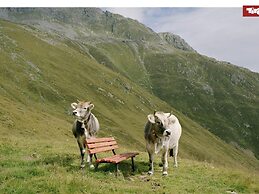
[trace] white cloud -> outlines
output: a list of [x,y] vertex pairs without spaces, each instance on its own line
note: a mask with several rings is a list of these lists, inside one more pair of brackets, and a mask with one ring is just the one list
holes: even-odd
[[202,54],[221,60],[228,61],[234,64],[248,68],[251,70],[259,72],[259,62],[258,58],[259,46],[259,18],[246,18],[242,17],[242,8],[113,8],[108,11],[121,14],[121,15],[135,19],[145,24],[157,32],[172,32],[179,35],[183,38],[196,50]]
[[184,12],[169,16],[159,18],[159,25],[152,27],[159,31],[169,31],[180,35],[194,48],[199,52],[206,55],[217,58],[219,60],[224,60],[240,66],[246,67],[254,71],[259,72],[259,62],[258,58],[259,46],[259,40],[258,36],[259,28],[259,22],[258,18],[246,18],[242,17],[242,13],[240,8],[202,8],[200,9],[196,9],[188,13]]

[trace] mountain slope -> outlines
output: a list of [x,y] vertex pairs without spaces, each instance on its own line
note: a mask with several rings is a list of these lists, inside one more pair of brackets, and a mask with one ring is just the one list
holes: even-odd
[[[212,132],[226,141],[230,143],[237,143],[245,148],[251,149],[258,158],[259,124],[258,119],[259,109],[259,74],[253,73],[247,70],[235,67],[228,64],[218,62],[209,58],[195,54],[186,53],[182,53],[178,55],[164,54],[153,53],[146,57],[145,63],[150,75],[154,93],[161,98],[207,128]],[[165,79],[158,79],[162,74]]]
[[99,63],[104,65],[126,77],[152,92],[157,96],[170,104],[227,142],[232,144],[252,151],[258,158],[259,150],[258,144],[259,140],[258,122],[257,119],[259,115],[259,87],[258,83],[259,77],[258,73],[254,73],[244,69],[237,67],[225,62],[220,62],[197,53],[184,41],[178,36],[168,33],[163,33],[157,34],[148,28],[134,20],[124,18],[119,15],[107,12],[103,12],[99,9],[84,9],[80,8],[72,9],[37,9],[33,8],[27,9],[17,9],[0,9],[0,16],[13,21],[33,26],[42,31],[55,35],[59,39],[69,42],[69,45],[81,52],[88,55]]
[[[164,102],[153,96],[134,83],[118,74],[113,72],[104,66],[98,63],[88,55],[82,54],[65,42],[60,41],[54,36],[44,34],[32,29],[1,20],[0,24],[1,36],[1,80],[0,84],[1,114],[1,142],[7,142],[11,139],[19,140],[19,138],[27,139],[29,145],[37,139],[49,142],[56,140],[70,142],[67,146],[76,146],[70,130],[73,119],[68,115],[70,103],[77,99],[88,99],[93,101],[96,106],[94,112],[101,122],[101,130],[100,135],[114,135],[122,145],[144,151],[143,130],[147,115],[155,109],[168,111],[172,110],[180,119],[184,131],[181,143],[181,156],[214,162],[221,165],[258,168],[258,161],[254,158],[247,155],[218,139],[206,130],[177,111]],[[36,138],[31,140],[32,136]]]

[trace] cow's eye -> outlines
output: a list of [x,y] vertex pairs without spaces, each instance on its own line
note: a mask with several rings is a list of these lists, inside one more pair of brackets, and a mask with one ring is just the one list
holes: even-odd
[[89,108],[86,107],[83,109],[87,110]]
[[160,121],[155,122],[159,125],[162,125],[162,122]]

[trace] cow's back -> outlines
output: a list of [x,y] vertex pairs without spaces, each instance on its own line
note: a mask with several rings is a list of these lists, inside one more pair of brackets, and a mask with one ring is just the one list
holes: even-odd
[[177,145],[178,145],[179,140],[181,136],[182,130],[182,128],[180,124],[178,119],[175,116],[174,120],[175,118],[175,122],[170,126],[171,131],[170,129],[171,133],[169,143],[169,147],[172,148],[176,146]]
[[148,121],[147,122],[144,129],[144,136],[147,143],[149,143],[147,142],[153,143],[155,142],[155,138],[153,134],[153,127],[154,127],[152,123]]
[[88,129],[90,129],[90,134],[91,136],[95,136],[98,131],[100,127],[98,119],[96,118],[94,114],[91,113],[89,121],[87,124]]

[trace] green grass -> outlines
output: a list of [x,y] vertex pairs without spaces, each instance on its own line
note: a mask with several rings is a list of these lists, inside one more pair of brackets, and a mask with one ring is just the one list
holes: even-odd
[[119,41],[113,41],[111,42],[102,42],[98,44],[95,47],[91,46],[87,46],[90,48],[89,51],[94,58],[100,63],[120,73],[126,77],[132,80],[146,88],[150,88],[150,84],[148,78],[148,76],[143,63],[141,60],[142,60],[139,55],[141,51],[139,51],[140,47],[141,44],[137,44],[135,43],[124,41],[125,42]]
[[60,141],[51,142],[47,140],[30,141],[26,140],[13,143],[2,139],[2,143],[0,148],[1,156],[0,192],[5,193],[101,193],[105,192],[112,193],[151,193],[149,192],[161,193],[226,193],[226,191],[234,191],[238,193],[259,193],[258,175],[254,172],[235,170],[228,168],[218,167],[206,162],[197,162],[190,160],[179,158],[179,168],[172,168],[172,158],[169,159],[169,175],[163,178],[161,170],[159,156],[156,156],[155,165],[155,172],[154,176],[147,175],[148,165],[147,154],[142,152],[135,159],[137,170],[132,175],[130,161],[125,161],[120,164],[120,172],[117,178],[115,175],[115,167],[110,164],[100,164],[97,171],[86,168],[82,171],[79,167],[79,155],[75,154],[78,150],[73,138],[72,138],[65,144]]

